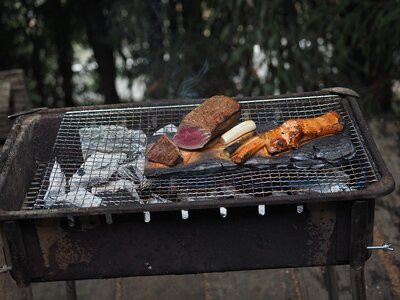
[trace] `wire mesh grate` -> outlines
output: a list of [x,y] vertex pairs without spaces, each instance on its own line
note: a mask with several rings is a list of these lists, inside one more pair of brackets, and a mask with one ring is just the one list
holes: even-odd
[[374,166],[356,124],[338,96],[313,96],[267,100],[256,100],[242,101],[242,119],[252,119],[258,124],[273,120],[281,122],[291,118],[307,118],[319,116],[329,111],[335,111],[339,113],[349,128],[350,138],[355,150],[355,155],[337,165],[328,164],[316,169],[303,169],[290,166],[274,166],[260,170],[240,168],[221,171],[205,174],[164,178],[146,178],[143,173],[145,165],[145,154],[148,138],[157,132],[161,133],[178,125],[183,116],[193,109],[195,105],[77,111],[65,113],[60,126],[50,161],[39,165],[34,179],[28,192],[23,209],[63,208],[67,207],[130,206],[145,203],[161,203],[173,201],[190,201],[245,197],[264,197],[274,195],[285,195],[323,193],[360,190],[379,180],[379,175]]

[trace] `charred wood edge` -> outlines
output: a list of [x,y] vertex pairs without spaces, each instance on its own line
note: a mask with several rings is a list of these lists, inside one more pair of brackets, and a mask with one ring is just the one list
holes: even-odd
[[23,239],[21,234],[20,225],[15,221],[7,221],[2,224],[2,229],[3,229],[5,249],[7,258],[10,261],[12,268],[9,272],[20,288],[24,287],[28,287],[31,283],[30,270],[29,262],[27,257]]
[[[387,169],[377,148],[369,132],[365,121],[354,97],[341,97],[345,109],[354,120],[358,131],[363,135],[365,146],[370,153],[380,175],[382,176],[379,181],[373,183],[363,190],[325,194],[302,195],[272,196],[256,198],[215,199],[210,201],[192,202],[188,203],[184,202],[180,202],[163,204],[144,204],[139,207],[125,208],[93,208],[89,210],[77,208],[63,209],[33,210],[28,210],[8,211],[0,210],[0,221],[24,219],[37,219],[58,217],[90,215],[136,213],[164,211],[173,211],[227,207],[254,206],[261,204],[275,205],[284,204],[295,204],[303,202],[311,203],[337,201],[372,200],[390,194],[395,188],[393,177]],[[146,102],[135,104],[129,103],[113,105],[88,106],[84,107],[50,109],[41,111],[33,115],[22,116],[17,119],[12,131],[3,148],[3,152],[0,158],[0,179],[8,160],[12,158],[12,150],[13,144],[17,143],[22,130],[26,130],[23,125],[33,121],[33,118],[49,117],[59,115],[62,119],[62,115],[69,111],[135,107],[140,109],[141,107],[148,106],[195,104],[199,104],[199,99],[176,99],[172,100],[161,100]],[[254,100],[273,99],[278,101],[290,97],[309,97],[325,95],[332,95],[330,92],[315,91],[311,92],[272,96],[237,98],[237,100]]]
[[368,241],[369,233],[367,232],[369,220],[368,221],[369,213],[368,201],[355,201],[352,206],[351,221],[350,251],[350,274],[352,290],[352,295],[354,300],[362,299],[366,299],[366,293],[364,273],[364,265],[367,258],[367,251],[366,247]]

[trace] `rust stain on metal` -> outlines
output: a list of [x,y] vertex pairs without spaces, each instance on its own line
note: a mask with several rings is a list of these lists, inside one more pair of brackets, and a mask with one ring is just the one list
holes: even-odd
[[123,297],[122,288],[122,278],[116,278],[115,281],[115,292],[114,299],[117,300],[121,300],[123,299],[122,295]]
[[[384,251],[378,251],[378,256],[381,263],[384,267],[391,283],[391,288],[395,299],[400,299],[400,273],[399,269],[393,261],[390,256],[390,254]],[[384,243],[384,239],[381,233],[378,229],[374,228],[374,240],[376,244],[380,245]]]
[[67,269],[70,264],[82,263],[83,262],[89,263],[92,259],[93,255],[89,249],[83,248],[76,242],[68,238],[68,232],[60,227],[59,220],[55,219],[50,219],[37,222],[37,233],[39,238],[41,251],[45,266],[48,267],[55,265],[61,270]]
[[296,269],[290,269],[290,272],[291,276],[295,289],[296,299],[298,300],[302,300],[302,297],[300,285],[300,281],[298,275],[298,273]]
[[60,240],[52,247],[50,252],[53,254],[54,261],[58,266],[61,270],[67,269],[70,264],[75,264],[84,262],[89,263],[92,259],[92,254],[84,248],[82,248],[76,243],[69,239],[65,237],[65,238]]
[[45,266],[50,268],[50,259],[49,261],[50,253],[50,248],[59,240],[64,238],[67,234],[59,225],[56,219],[48,219],[50,220],[36,221],[37,234],[39,239],[40,247]]
[[204,300],[210,300],[212,299],[210,291],[210,287],[209,278],[207,273],[203,273],[203,284],[204,296]]
[[311,263],[318,264],[325,264],[327,259],[327,255],[330,248],[330,239],[333,232],[336,221],[335,207],[334,204],[322,204],[317,203],[317,204],[308,204],[310,215],[309,213],[308,226],[308,231],[310,235],[310,239],[308,243],[311,248],[309,258]]

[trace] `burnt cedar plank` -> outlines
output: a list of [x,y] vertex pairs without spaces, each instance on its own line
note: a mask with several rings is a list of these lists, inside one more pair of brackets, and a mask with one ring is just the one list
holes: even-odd
[[355,152],[355,148],[351,141],[349,126],[345,126],[345,128],[342,132],[332,135],[318,138],[307,143],[296,149],[271,157],[266,156],[265,149],[260,150],[255,156],[239,166],[231,161],[223,155],[224,146],[215,139],[204,148],[197,151],[190,151],[182,150],[183,162],[172,167],[168,167],[161,165],[148,162],[145,171],[145,175],[149,177],[168,176],[176,175],[179,176],[194,175],[214,172],[224,170],[230,170],[244,167],[262,169],[280,166],[290,166],[302,168],[322,165],[336,164],[353,156]]

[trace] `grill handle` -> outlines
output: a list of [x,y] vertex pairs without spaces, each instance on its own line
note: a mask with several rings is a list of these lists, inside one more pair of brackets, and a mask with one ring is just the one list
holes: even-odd
[[394,251],[395,249],[393,248],[391,243],[388,243],[386,242],[380,246],[366,246],[367,250],[383,250],[387,252],[390,251]]
[[4,273],[9,272],[12,268],[13,267],[6,265],[2,265],[4,266],[0,266],[0,273]]
[[361,98],[360,97],[354,90],[348,88],[340,87],[328,87],[330,88],[326,88],[319,90],[322,92],[327,92],[343,96],[349,96],[357,98]]

